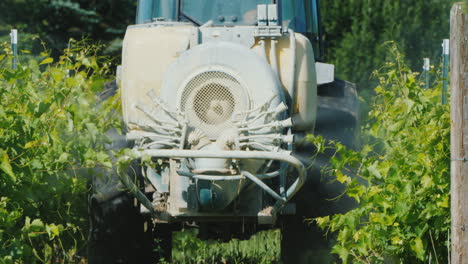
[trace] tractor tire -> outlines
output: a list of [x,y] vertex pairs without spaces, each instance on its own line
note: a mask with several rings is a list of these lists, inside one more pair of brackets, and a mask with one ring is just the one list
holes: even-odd
[[146,219],[139,213],[139,209],[135,205],[134,198],[126,192],[114,192],[108,199],[101,201],[98,197],[103,195],[99,192],[95,192],[89,199],[89,214],[90,232],[88,242],[88,264],[106,264],[123,263],[128,264],[151,263],[155,263],[155,255],[153,251],[153,241],[151,231],[150,219]]
[[[133,264],[148,264],[156,262],[156,255],[154,251],[154,241],[152,231],[151,218],[141,215],[139,205],[136,200],[130,193],[126,191],[117,174],[112,169],[96,168],[91,171],[90,175],[91,191],[88,197],[89,231],[87,251],[89,264],[114,264],[118,263]],[[112,143],[106,146],[106,150],[118,150],[129,146],[124,136],[118,134],[114,129],[107,133],[109,138],[112,139]],[[110,96],[114,95],[117,89],[115,82],[106,83],[104,91],[100,96],[101,101],[107,100]],[[140,170],[133,165],[128,174],[134,176],[137,181],[139,176],[134,173]]]
[[[328,166],[333,150],[317,156],[309,168],[307,181],[291,202],[296,204],[296,214],[292,216],[280,216],[280,226],[282,235],[281,242],[281,256],[284,264],[309,264],[318,263],[323,264],[340,262],[331,252],[333,237],[332,233],[327,236],[312,220],[313,218],[342,213],[350,210],[357,205],[355,201],[345,195],[339,197],[345,191],[345,186],[333,180],[331,176],[322,172],[322,168]],[[314,134],[320,135],[329,140],[339,141],[348,147],[354,149],[359,148],[358,134],[359,130],[359,103],[355,84],[335,79],[335,82],[319,87],[318,92],[318,103],[317,120]],[[311,157],[315,151],[313,145],[309,145],[297,150],[305,158]]]
[[153,236],[154,240],[157,245],[155,252],[155,256],[157,260],[163,263],[172,263],[172,236],[174,228],[169,224],[155,224],[153,232]]
[[357,89],[355,84],[341,80],[336,80],[332,83],[323,85],[318,87],[318,99],[317,120],[314,134],[320,135],[329,140],[333,140],[338,141],[347,146],[348,148],[355,149],[359,148],[360,115],[359,110],[359,101]]

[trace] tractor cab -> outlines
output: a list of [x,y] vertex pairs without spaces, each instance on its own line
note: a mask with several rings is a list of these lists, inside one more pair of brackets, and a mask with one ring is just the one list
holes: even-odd
[[[280,26],[284,29],[291,29],[306,36],[311,42],[314,48],[316,59],[320,58],[322,54],[320,47],[321,39],[320,17],[318,0],[292,0],[288,1],[274,0],[165,0],[139,0],[138,4],[136,24],[150,23],[156,21],[179,22],[190,22],[198,26],[201,26],[209,22],[213,25],[222,27],[274,25]],[[261,10],[264,6],[268,7],[266,13]]]

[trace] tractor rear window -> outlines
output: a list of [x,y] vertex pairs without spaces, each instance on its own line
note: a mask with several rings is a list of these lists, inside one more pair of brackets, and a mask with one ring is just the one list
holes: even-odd
[[298,32],[305,33],[309,33],[314,35],[318,35],[318,11],[317,0],[290,0],[286,1],[282,1],[282,11],[283,26],[290,28]]
[[257,4],[270,4],[272,0],[186,0],[182,2],[182,11],[184,15],[193,20],[199,24],[203,24],[211,20],[216,24],[220,24],[249,25],[254,25],[257,21]]

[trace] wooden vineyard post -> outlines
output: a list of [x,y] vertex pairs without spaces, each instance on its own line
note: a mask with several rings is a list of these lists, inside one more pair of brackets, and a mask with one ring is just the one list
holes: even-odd
[[451,264],[468,264],[468,163],[466,160],[468,149],[468,115],[468,80],[466,80],[468,71],[468,23],[468,16],[464,14],[464,8],[462,3],[457,3],[452,7],[450,21],[450,31],[451,75],[450,79],[451,87],[451,94],[450,98],[451,110],[451,216],[452,220],[451,225]]

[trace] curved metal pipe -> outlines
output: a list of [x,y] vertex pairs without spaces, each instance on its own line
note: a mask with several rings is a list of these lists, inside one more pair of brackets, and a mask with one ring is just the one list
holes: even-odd
[[165,142],[161,141],[155,141],[157,142],[153,142],[143,145],[142,148],[151,148],[155,149],[168,148],[168,147],[173,148],[179,147],[180,144],[174,143]]
[[256,151],[219,151],[187,150],[176,150],[172,149],[170,150],[133,150],[136,157],[140,158],[145,155],[162,158],[214,158],[237,159],[244,159],[275,160],[285,162],[289,164],[297,170],[299,175],[292,185],[287,189],[285,198],[280,201],[278,200],[274,207],[276,210],[280,210],[299,190],[305,182],[307,174],[306,168],[301,161],[289,154],[278,152]]
[[155,105],[160,107],[160,109],[164,111],[168,117],[172,119],[173,121],[178,122],[178,120],[176,116],[178,116],[179,113],[175,112],[169,110],[165,104],[161,101],[160,101],[158,96],[155,90],[153,89],[147,93],[147,95]]
[[155,213],[154,209],[153,209],[151,201],[147,198],[145,194],[142,193],[139,189],[137,185],[136,186],[130,177],[129,177],[127,173],[123,172],[122,172],[118,169],[117,168],[116,172],[119,177],[124,185],[127,187],[128,191],[132,193],[143,206],[148,209],[151,213]]
[[272,38],[270,44],[271,42],[270,53],[270,63],[273,70],[277,76],[281,83],[281,77],[279,73],[278,59],[277,56],[277,42],[276,38]]
[[292,115],[294,107],[296,103],[296,89],[295,85],[296,81],[296,64],[297,60],[296,59],[297,47],[295,33],[292,29],[288,30],[290,37],[290,48],[292,53],[291,60],[292,58],[291,76],[289,88],[290,89],[289,93],[291,97],[292,103],[292,105],[290,109]]
[[[246,178],[245,176],[241,175],[222,176],[214,175],[206,175],[194,174],[189,172],[181,171],[177,171],[178,174],[182,176],[189,177],[200,180],[219,181],[228,181],[241,180]],[[262,180],[274,178],[280,175],[280,171],[274,171],[274,172],[262,174],[259,174],[253,175],[257,178]]]
[[174,127],[179,127],[179,124],[176,122],[160,120],[152,113],[156,112],[156,111],[141,104],[139,105],[134,105],[134,109],[135,108],[141,111],[145,114],[151,119],[157,123],[164,125],[168,125]]
[[269,123],[248,127],[242,128],[238,128],[238,131],[245,131],[258,130],[266,128],[280,128],[291,127],[292,125],[292,120],[293,119],[289,118],[285,120],[274,121]]
[[217,181],[229,181],[240,180],[245,179],[245,177],[241,175],[224,176],[208,175],[194,175],[193,178],[196,179],[200,180]]
[[261,38],[259,42],[261,49],[261,53],[262,57],[266,58],[264,59],[267,60],[268,60],[266,53],[266,47],[264,38]]
[[175,136],[162,135],[160,134],[151,132],[141,131],[137,131],[133,130],[133,131],[128,132],[126,136],[127,140],[137,140],[143,138],[148,138],[154,140],[154,141],[159,140],[163,140],[165,139],[170,140],[174,140],[178,141],[182,138]]
[[[272,160],[276,160],[288,163],[296,169],[299,175],[292,185],[288,189],[284,198],[281,197],[265,184],[261,180],[250,174],[243,173],[243,175],[250,179],[260,186],[271,195],[277,199],[274,209],[277,213],[287,203],[302,186],[305,182],[307,173],[306,169],[302,162],[289,154],[277,152],[257,151],[220,151],[214,152],[210,151],[190,150],[172,150],[133,150],[135,157],[140,158],[146,155],[162,158],[216,158],[239,159],[249,159]],[[145,196],[126,174],[116,170],[122,182],[129,190],[150,212],[154,214],[151,201]],[[274,194],[270,194],[272,190]]]
[[[257,107],[250,110],[235,113],[235,115],[247,115],[251,114],[255,112],[264,111],[261,113],[259,113],[259,115],[265,113],[265,112],[263,109],[267,108],[268,109],[273,101],[278,95],[275,94],[269,98],[266,102],[257,106]],[[275,110],[270,110],[273,112],[277,109],[273,109]],[[266,112],[268,112],[267,110]]]
[[263,180],[264,179],[269,179],[274,178],[280,175],[280,171],[274,171],[274,172],[262,174],[256,174],[255,176],[258,178]]
[[239,143],[239,146],[242,147],[247,146],[252,148],[256,150],[265,151],[278,151],[278,149],[279,147],[268,145],[263,144],[258,142],[247,142],[243,143]]
[[287,201],[286,198],[284,198],[279,195],[267,185],[262,181],[250,173],[246,171],[241,171],[242,175],[243,175],[252,181],[259,186],[279,202],[284,203],[288,202]]

